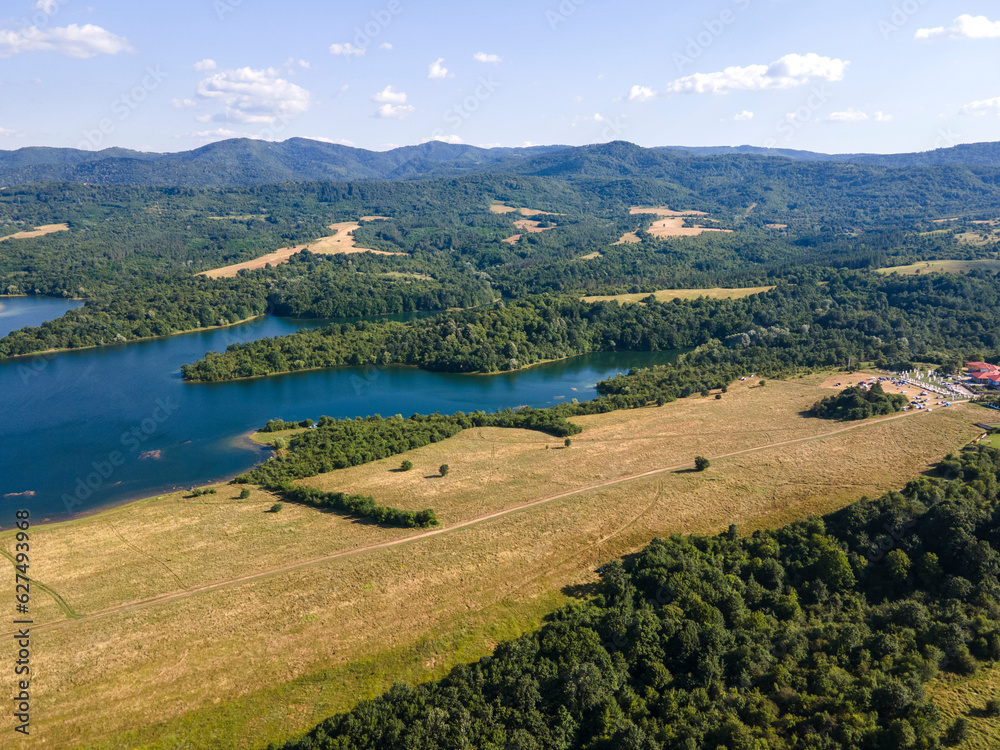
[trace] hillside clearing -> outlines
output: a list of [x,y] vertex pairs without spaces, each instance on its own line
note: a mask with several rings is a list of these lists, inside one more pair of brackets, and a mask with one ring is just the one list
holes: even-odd
[[[387,687],[398,670],[415,680],[431,678],[460,656],[444,644],[461,644],[460,658],[470,661],[490,651],[487,623],[501,611],[512,629],[534,626],[547,608],[559,606],[563,587],[594,580],[593,568],[662,534],[718,530],[737,522],[745,531],[832,509],[900,485],[979,434],[966,407],[861,424],[846,430],[799,414],[822,396],[823,376],[755,387],[735,383],[722,399],[693,397],[666,406],[577,418],[584,430],[569,449],[544,433],[477,428],[405,455],[417,469],[395,473],[402,456],[310,479],[317,486],[374,495],[381,502],[403,508],[434,507],[445,528],[432,534],[380,528],[287,503],[281,513],[265,513],[275,498],[254,488],[249,500],[237,500],[240,487],[218,486],[219,494],[191,499],[180,492],[33,531],[33,574],[82,616],[68,621],[55,601],[38,594],[35,610],[40,678],[36,688],[37,732],[54,746],[79,745],[86,739],[103,748],[133,747],[183,730],[187,741],[203,747],[204,716],[232,705],[227,734],[206,744],[220,749],[264,745]],[[705,475],[683,471],[699,453],[714,458]],[[444,462],[453,469],[446,479],[428,477]],[[363,667],[387,660],[394,666],[383,674]],[[12,531],[0,533],[0,543],[11,549]],[[417,646],[442,643],[443,653]],[[137,601],[161,597],[161,601],[136,607]],[[328,669],[325,679],[307,678]]]
[[886,274],[897,273],[901,275],[915,275],[923,273],[966,273],[973,270],[984,270],[995,271],[1000,270],[1000,260],[989,259],[981,260],[941,260],[923,261],[907,265],[877,269],[877,273]]
[[[294,255],[305,250],[318,254],[339,254],[372,253],[380,255],[407,255],[403,253],[394,253],[357,247],[353,233],[362,225],[357,222],[344,222],[332,225],[328,228],[334,231],[333,235],[303,245],[283,248],[253,260],[200,273],[199,275],[211,278],[233,278],[242,270],[253,270],[263,268],[267,265],[275,265],[287,262]],[[379,220],[385,217],[364,217],[359,221]]]
[[634,293],[617,295],[584,297],[583,301],[588,303],[610,301],[617,301],[621,304],[639,302],[652,294],[660,303],[676,299],[689,300],[705,297],[720,299],[738,299],[773,290],[773,286],[765,287],[733,288],[689,289],[661,290],[651,293]]
[[53,224],[40,226],[33,230],[18,232],[14,234],[0,237],[0,242],[13,239],[26,239],[44,236],[50,234],[69,230],[69,226],[66,222],[61,224]]
[[[708,227],[702,225],[684,226],[687,218],[697,216],[707,216],[706,212],[696,211],[675,211],[665,207],[646,208],[642,207],[633,207],[629,209],[631,215],[653,215],[665,217],[653,222],[647,233],[655,237],[684,237],[697,236],[705,232],[732,232],[732,230]],[[626,244],[628,235],[633,233],[627,233],[619,240],[618,244]]]

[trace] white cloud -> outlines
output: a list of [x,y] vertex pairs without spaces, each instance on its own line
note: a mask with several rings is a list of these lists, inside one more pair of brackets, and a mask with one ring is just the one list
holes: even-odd
[[449,77],[449,72],[447,68],[443,66],[444,58],[440,58],[429,65],[428,68],[427,78],[432,80],[443,79]]
[[208,141],[212,141],[221,139],[240,138],[244,138],[259,139],[259,136],[235,131],[224,128],[220,128],[212,130],[200,131],[186,134],[186,137],[190,137]]
[[323,136],[312,136],[305,139],[315,141],[331,144],[351,147],[355,147],[356,143],[347,139],[333,139]]
[[718,72],[693,74],[676,80],[666,88],[669,93],[702,93],[724,94],[734,91],[749,91],[794,88],[817,80],[826,81],[841,81],[849,63],[840,59],[825,57],[812,53],[804,55],[789,54],[768,65],[732,66]]
[[397,91],[393,86],[389,85],[383,90],[372,96],[372,100],[383,105],[378,110],[376,114],[377,117],[388,119],[402,119],[414,111],[414,107],[406,104],[408,97],[406,93],[401,91]]
[[634,85],[630,90],[628,97],[629,101],[647,102],[656,98],[657,94],[654,90],[646,86]]
[[437,142],[441,142],[456,145],[460,145],[464,143],[463,139],[457,135],[438,135],[421,140],[420,143]]
[[311,63],[303,59],[299,59],[301,60],[298,60],[298,65],[302,68],[306,69],[310,69],[311,67]]
[[392,44],[388,42],[385,42],[380,45],[379,45],[381,49],[390,50],[394,48]]
[[748,110],[744,110],[733,117],[734,121],[748,121],[754,119],[754,113]]
[[0,30],[0,58],[9,57],[23,52],[34,51],[54,51],[71,57],[88,58],[103,54],[115,55],[121,52],[130,52],[134,51],[127,39],[116,35],[98,26],[89,24],[82,26],[72,24],[66,27],[56,27],[49,29],[30,27],[18,31],[8,30]]
[[960,113],[964,115],[977,116],[982,116],[992,112],[1000,117],[1000,97],[995,98],[975,101],[961,108]]
[[881,111],[875,112],[875,118],[876,122],[888,122],[893,121],[894,117]]
[[200,61],[195,63],[193,67],[197,71],[214,71],[217,67],[217,63],[212,59],[204,59]]
[[365,47],[357,47],[350,43],[341,44],[339,43],[335,43],[330,46],[329,50],[331,54],[340,56],[357,57],[364,56],[367,51]]
[[476,52],[473,57],[475,61],[482,63],[489,63],[498,64],[502,62],[502,58],[496,54],[490,54],[482,52]]
[[177,108],[192,108],[197,106],[197,102],[191,99],[175,99],[177,98],[171,100],[171,105]]
[[7,137],[15,135],[16,131],[11,130],[0,127],[0,137]]
[[377,94],[373,95],[372,100],[379,103],[400,104],[406,104],[408,97],[405,92],[397,91],[390,85]]
[[60,0],[38,0],[35,4],[35,8],[41,10],[48,15],[52,15],[58,7]]
[[954,20],[951,26],[947,27],[928,28],[920,29],[915,33],[915,39],[922,40],[951,39],[983,39],[1000,37],[1000,21],[994,22],[983,16],[975,16],[964,14]]
[[864,112],[853,108],[843,111],[835,112],[831,114],[825,119],[830,122],[839,123],[855,123],[868,120],[869,116]]
[[279,77],[279,71],[273,68],[259,70],[246,67],[238,69],[222,71],[200,82],[197,91],[202,98],[222,103],[226,109],[213,118],[216,122],[255,123],[272,124],[280,118],[286,119],[304,113],[310,105],[310,92]]
[[376,112],[377,117],[385,119],[403,119],[414,111],[414,107],[410,105],[401,105],[383,104]]

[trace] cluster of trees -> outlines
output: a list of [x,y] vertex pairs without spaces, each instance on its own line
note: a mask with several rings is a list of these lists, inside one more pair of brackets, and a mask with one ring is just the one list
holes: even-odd
[[885,394],[881,384],[877,383],[867,389],[857,386],[850,387],[838,394],[825,398],[813,405],[809,411],[810,415],[818,418],[851,421],[867,419],[876,416],[890,415],[901,411],[910,402],[906,396],[899,394]]
[[428,528],[440,525],[434,510],[410,511],[380,505],[371,497],[334,492],[324,492],[316,488],[295,486],[290,483],[282,483],[267,487],[271,491],[280,494],[287,501],[303,504],[325,510],[330,510],[359,519],[363,519],[382,526],[408,528]]
[[924,688],[939,673],[969,674],[1000,658],[1000,555],[1000,452],[983,448],[948,459],[942,469],[954,479],[922,478],[875,501],[864,500],[825,519],[811,519],[741,538],[735,528],[717,537],[681,536],[655,540],[636,556],[604,566],[598,596],[559,610],[541,630],[504,644],[477,663],[456,668],[443,680],[414,687],[399,683],[382,696],[325,721],[304,736],[283,745],[284,750],[518,748],[557,748],[588,750],[804,749],[873,750],[931,749],[962,738],[965,722],[948,724]]
[[296,422],[292,421],[291,422],[278,419],[271,419],[257,432],[264,433],[271,433],[289,430],[300,429],[306,429],[311,428],[314,424],[313,419],[307,419]]
[[[384,418],[378,415],[366,418],[339,420],[324,416],[320,419],[317,428],[293,437],[283,455],[273,458],[234,480],[238,483],[249,483],[270,487],[296,479],[301,479],[390,457],[453,437],[464,430],[479,427],[501,427],[536,430],[559,437],[578,434],[583,429],[565,420],[573,405],[568,409],[537,409],[506,410],[495,413],[476,412],[469,414],[459,412],[454,415],[414,415],[406,419],[400,415]],[[275,420],[267,424],[284,429],[291,429],[283,425],[295,424]]]

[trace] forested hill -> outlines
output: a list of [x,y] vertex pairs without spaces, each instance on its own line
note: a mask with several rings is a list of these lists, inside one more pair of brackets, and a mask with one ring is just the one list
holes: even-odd
[[403,180],[490,173],[559,176],[631,177],[673,179],[678,171],[718,167],[732,174],[734,164],[743,171],[758,161],[801,167],[817,163],[892,168],[935,167],[1000,168],[1000,143],[969,144],[919,153],[891,155],[867,154],[830,155],[804,151],[752,147],[682,148],[644,148],[622,142],[579,147],[483,148],[434,142],[380,152],[297,138],[278,143],[247,139],[224,140],[191,151],[174,153],[147,153],[115,148],[94,152],[74,149],[32,148],[0,152],[0,186],[57,181],[148,186],[227,187],[317,181]]

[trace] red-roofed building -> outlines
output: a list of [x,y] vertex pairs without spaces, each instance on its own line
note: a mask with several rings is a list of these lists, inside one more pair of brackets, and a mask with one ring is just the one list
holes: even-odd
[[1000,367],[982,362],[968,362],[966,365],[966,369],[971,373],[979,372],[1000,370]]

